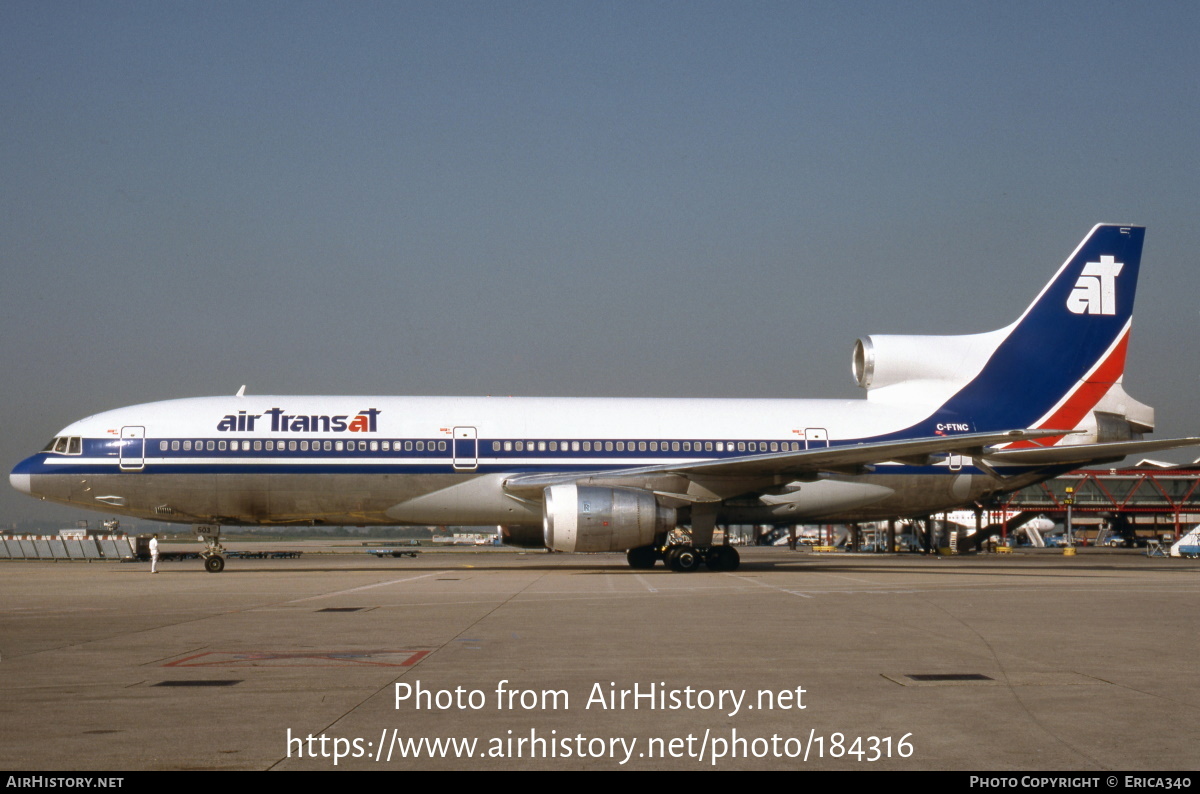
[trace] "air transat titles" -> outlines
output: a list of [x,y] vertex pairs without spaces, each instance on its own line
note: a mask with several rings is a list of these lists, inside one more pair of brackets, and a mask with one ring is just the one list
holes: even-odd
[[299,432],[303,433],[326,432],[377,432],[377,418],[383,411],[373,408],[360,411],[352,418],[347,415],[330,416],[326,415],[288,415],[283,408],[266,409],[263,414],[249,414],[245,411],[227,415],[218,422],[217,430],[221,432],[246,432],[256,430],[255,423],[265,415],[270,415],[270,432]]

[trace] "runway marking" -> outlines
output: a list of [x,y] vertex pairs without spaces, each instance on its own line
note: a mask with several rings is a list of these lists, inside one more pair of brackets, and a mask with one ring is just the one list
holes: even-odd
[[811,599],[815,597],[805,592],[787,589],[761,582],[754,578],[738,576],[732,573],[726,573],[723,575],[742,581],[748,582],[770,589],[799,597]]
[[1002,671],[991,675],[975,674],[969,678],[965,678],[961,675],[931,674],[918,675],[887,672],[880,675],[885,679],[905,687],[946,687],[965,686],[1024,687],[1099,686],[1112,684],[1080,673],[1069,671],[1043,672]]
[[368,651],[306,651],[298,652],[276,651],[216,651],[199,653],[173,662],[166,663],[162,667],[351,667],[360,666],[383,667],[410,667],[429,654],[430,650],[372,650]]
[[377,583],[344,590],[297,599],[283,602],[285,604],[293,604],[364,591],[393,584],[409,582],[440,575],[447,573],[447,571],[438,571],[427,574]]
[[867,584],[871,584],[872,583],[868,580],[860,578],[828,573],[823,571],[816,571],[819,573],[836,578],[845,579],[851,581]]
[[642,574],[636,574],[635,577],[649,592],[656,593],[658,592],[657,588],[652,587],[644,578]]

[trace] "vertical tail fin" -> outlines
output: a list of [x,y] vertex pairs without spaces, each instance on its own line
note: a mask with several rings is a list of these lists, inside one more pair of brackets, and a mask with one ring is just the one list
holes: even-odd
[[[1093,413],[1125,415],[1129,405],[1135,406],[1128,426],[1140,430],[1153,423],[1152,410],[1125,397],[1121,387],[1145,229],[1139,226],[1099,224],[1088,234],[1020,318],[1010,327],[977,375],[942,406],[939,414],[969,418],[978,430],[1024,427],[1069,429],[1102,423]],[[1052,437],[1042,443],[1056,443]]]

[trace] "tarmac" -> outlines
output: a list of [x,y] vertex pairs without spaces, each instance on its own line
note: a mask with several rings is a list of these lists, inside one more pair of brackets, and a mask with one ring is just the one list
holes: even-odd
[[0,768],[27,771],[452,769],[820,769],[1034,771],[1193,770],[1200,766],[1200,677],[1197,673],[1200,562],[1086,548],[1073,558],[1047,552],[947,557],[794,553],[779,547],[742,549],[742,568],[732,573],[632,571],[621,554],[580,555],[426,550],[417,558],[379,559],[360,552],[303,556],[296,560],[230,560],[224,573],[209,574],[195,561],[163,564],[153,576],[148,563],[0,562],[0,678],[5,716],[0,723]]

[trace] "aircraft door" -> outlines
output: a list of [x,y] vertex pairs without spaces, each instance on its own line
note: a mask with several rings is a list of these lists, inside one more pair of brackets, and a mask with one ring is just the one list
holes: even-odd
[[806,450],[830,446],[827,430],[823,428],[806,428],[804,432]]
[[121,428],[121,438],[119,450],[119,469],[129,471],[144,469],[145,451],[145,428],[141,426],[126,426]]
[[455,426],[453,430],[453,469],[461,471],[467,471],[476,469],[478,464],[478,441],[476,428],[471,426]]

